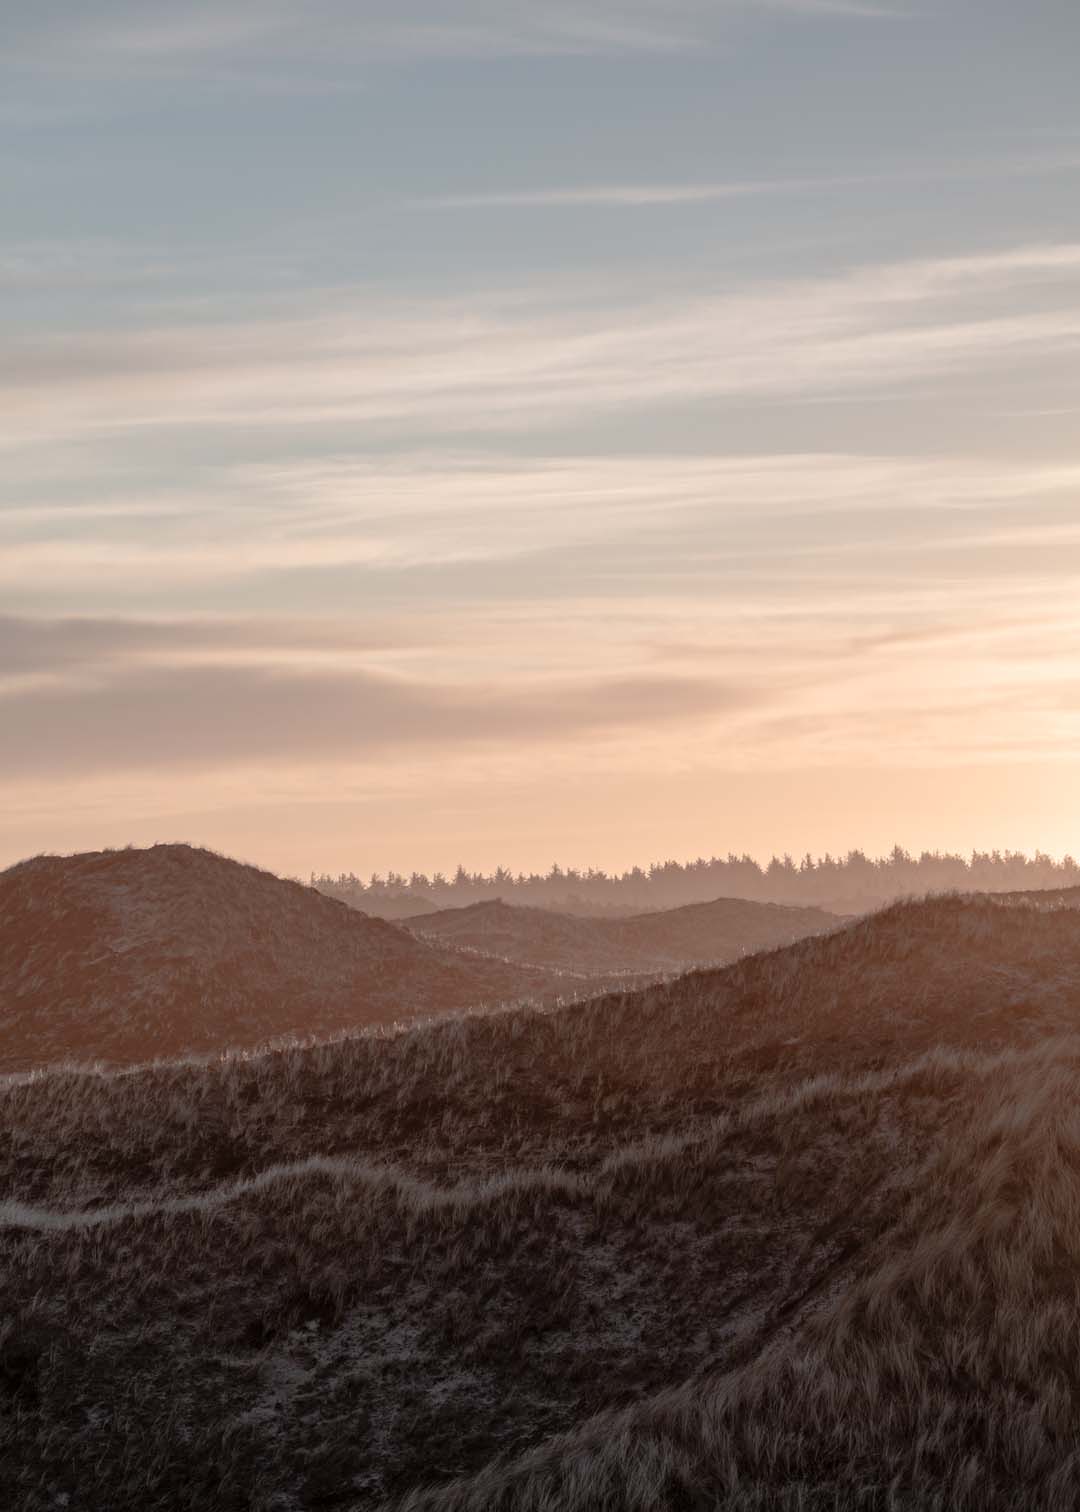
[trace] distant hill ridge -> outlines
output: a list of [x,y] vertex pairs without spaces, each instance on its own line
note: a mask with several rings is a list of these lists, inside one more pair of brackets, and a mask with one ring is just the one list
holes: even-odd
[[572,984],[495,959],[474,958],[440,949],[305,886],[189,845],[174,844],[63,857],[39,856],[0,873],[0,1073],[73,1058],[118,1063],[252,1047],[279,1036],[318,1036],[482,1004],[566,994]]
[[403,922],[410,932],[423,938],[489,952],[531,965],[595,974],[621,972],[662,975],[699,965],[724,963],[758,950],[769,949],[838,926],[837,917],[819,909],[803,909],[722,897],[705,903],[624,918],[581,917],[494,901],[418,916]]

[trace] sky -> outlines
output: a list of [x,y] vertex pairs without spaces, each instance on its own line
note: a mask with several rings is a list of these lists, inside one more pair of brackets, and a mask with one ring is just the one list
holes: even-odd
[[0,18],[0,786],[0,866],[34,853],[189,839],[290,873],[631,864],[712,853],[993,846],[1080,853],[1080,16],[1074,0],[338,0],[37,0]]

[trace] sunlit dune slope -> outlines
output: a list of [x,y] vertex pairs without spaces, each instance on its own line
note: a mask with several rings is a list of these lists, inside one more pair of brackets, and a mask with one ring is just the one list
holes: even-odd
[[723,897],[714,901],[625,918],[583,917],[493,901],[417,916],[406,924],[410,932],[427,939],[493,953],[519,962],[595,975],[628,972],[662,976],[698,965],[727,962],[744,954],[781,945],[837,926],[837,918],[819,909],[788,907]]
[[164,846],[29,860],[0,874],[0,1072],[68,1059],[121,1063],[253,1046],[275,1036],[328,1034],[477,1004],[572,993],[573,984],[503,962],[448,953],[294,882],[186,845]]

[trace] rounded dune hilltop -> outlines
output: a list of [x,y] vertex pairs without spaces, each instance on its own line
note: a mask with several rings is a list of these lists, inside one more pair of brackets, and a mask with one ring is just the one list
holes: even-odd
[[371,1025],[500,1002],[570,995],[570,983],[547,973],[439,949],[382,920],[367,916],[308,887],[184,843],[27,860],[0,874],[0,1073],[69,1060],[118,1064],[252,1047],[280,1036],[326,1036]]

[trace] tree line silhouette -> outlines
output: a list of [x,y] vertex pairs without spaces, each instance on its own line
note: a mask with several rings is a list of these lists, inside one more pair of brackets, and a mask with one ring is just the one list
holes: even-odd
[[582,870],[554,865],[546,874],[514,872],[499,866],[491,875],[458,867],[454,874],[374,873],[366,882],[355,873],[311,874],[310,884],[355,906],[377,911],[380,906],[430,903],[432,908],[455,907],[497,898],[517,904],[593,912],[661,909],[728,896],[785,904],[830,906],[841,911],[857,911],[902,897],[954,890],[1001,892],[1080,886],[1080,865],[1069,855],[1058,861],[1040,852],[973,851],[971,856],[926,850],[916,857],[898,845],[887,855],[873,859],[858,849],[841,856],[772,857],[764,866],[747,854],[679,862],[670,860],[611,874],[596,868]]

